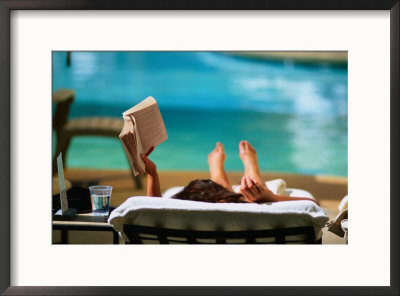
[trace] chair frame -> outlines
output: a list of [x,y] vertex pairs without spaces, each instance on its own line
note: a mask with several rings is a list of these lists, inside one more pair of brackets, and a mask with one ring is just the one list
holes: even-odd
[[[322,244],[322,238],[318,240],[315,240],[314,226],[309,226],[274,229],[256,230],[236,231],[204,231],[194,230],[172,229],[157,227],[142,226],[129,224],[124,224],[123,231],[129,239],[129,243],[126,240],[125,244],[143,244],[143,240],[151,240],[163,244],[179,243],[184,244],[214,244],[210,243],[200,242],[199,239],[214,239],[216,244],[229,244],[234,243],[226,241],[232,239],[244,239],[245,242],[235,243],[236,244],[281,244],[294,243],[317,244]],[[293,241],[287,240],[286,237],[293,235],[305,235],[305,240]],[[274,242],[257,242],[257,239],[266,238],[270,238],[272,237],[276,238]],[[155,236],[157,237],[148,237],[148,235]]]

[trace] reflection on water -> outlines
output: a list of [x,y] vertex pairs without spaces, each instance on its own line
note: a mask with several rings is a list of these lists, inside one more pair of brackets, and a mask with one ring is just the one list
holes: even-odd
[[[240,140],[247,139],[257,147],[261,170],[317,174],[347,175],[347,70],[320,66],[306,67],[295,64],[263,62],[229,56],[219,53],[197,52],[188,53],[166,52],[124,52],[72,53],[72,64],[69,69],[65,64],[65,52],[54,53],[53,76],[53,89],[68,87],[75,89],[77,94],[70,116],[103,115],[119,117],[122,112],[150,94],[157,99],[167,128],[169,139],[158,147],[152,156],[160,169],[180,169],[207,170],[207,154],[219,140],[225,145],[227,156],[226,166],[228,170],[242,170],[242,165],[239,159],[237,145]],[[68,157],[68,166],[126,168],[127,164],[123,150],[118,140],[95,138],[78,138],[73,140]]]

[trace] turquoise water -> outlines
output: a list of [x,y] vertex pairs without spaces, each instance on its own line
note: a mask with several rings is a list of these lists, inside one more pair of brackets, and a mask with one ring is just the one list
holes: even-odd
[[[347,176],[347,69],[316,64],[309,66],[289,62],[269,62],[236,57],[216,52],[73,52],[71,66],[66,66],[66,52],[53,52],[53,90],[60,88],[72,88],[76,90],[76,99],[71,109],[70,117],[97,115],[103,115],[120,117],[122,112],[150,95],[156,98],[165,122],[169,139],[157,147],[151,156],[160,170],[207,170],[207,155],[218,140],[225,145],[227,157],[226,170],[242,170],[242,165],[238,156],[238,141],[247,139],[257,148],[261,169],[270,171]],[[118,139],[91,137],[73,139],[68,153],[67,162],[68,167],[105,168],[128,168],[124,151]]]

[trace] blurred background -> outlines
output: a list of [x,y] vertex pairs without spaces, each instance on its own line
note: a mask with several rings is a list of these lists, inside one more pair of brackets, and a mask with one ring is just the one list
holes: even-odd
[[[348,92],[347,53],[343,52],[280,52],[79,52],[53,52],[52,87],[54,91],[61,88],[69,88],[75,91],[75,100],[71,106],[68,119],[85,116],[108,116],[120,118],[122,113],[148,96],[153,96],[157,101],[165,123],[169,139],[157,147],[151,156],[160,171],[208,171],[207,156],[218,140],[224,144],[226,153],[226,170],[239,172],[243,167],[238,155],[238,141],[247,139],[257,150],[261,170],[266,171],[313,175],[347,176]],[[67,165],[72,168],[130,169],[122,146],[118,138],[97,137],[74,137],[68,150]],[[53,133],[53,152],[57,143]]]

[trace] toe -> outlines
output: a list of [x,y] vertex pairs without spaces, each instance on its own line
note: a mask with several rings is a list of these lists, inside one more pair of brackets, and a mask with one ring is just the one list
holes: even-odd
[[239,146],[240,151],[241,151],[242,153],[245,148],[245,141],[240,141]]
[[217,152],[218,154],[222,154],[226,153],[224,151],[224,146],[219,142],[218,141],[216,148],[215,147],[215,152]]
[[248,148],[254,150],[254,147],[248,142],[247,141]]

